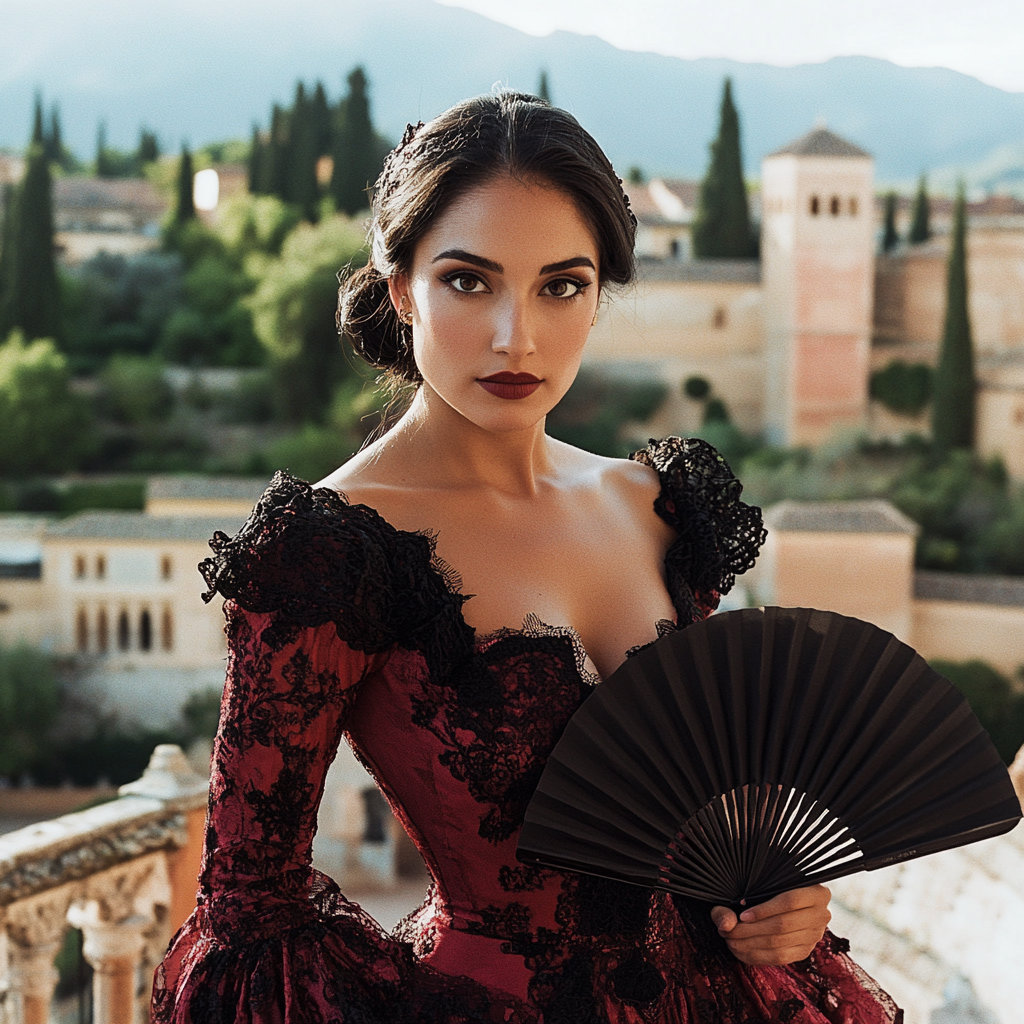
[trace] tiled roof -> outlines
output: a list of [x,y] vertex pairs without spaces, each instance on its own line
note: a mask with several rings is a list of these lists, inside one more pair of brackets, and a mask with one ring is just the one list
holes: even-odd
[[52,187],[55,211],[66,209],[122,210],[142,212],[158,217],[166,211],[168,204],[150,182],[144,179],[108,179],[76,177],[57,178]]
[[761,279],[760,260],[734,260],[718,259],[696,260],[664,260],[651,258],[638,260],[638,276],[640,281],[666,281],[759,284]]
[[803,136],[771,154],[771,156],[786,155],[840,157],[870,157],[868,152],[842,138],[824,127],[817,127]]
[[254,505],[270,482],[263,478],[214,477],[198,475],[162,475],[150,477],[147,482],[147,499],[202,500],[230,500],[247,501]]
[[51,525],[44,535],[44,540],[55,539],[154,541],[207,541],[217,529],[229,534],[236,533],[244,521],[244,516],[154,516],[139,512],[96,511],[83,513]]
[[986,576],[980,575],[921,571],[916,573],[914,579],[914,597],[918,599],[953,601],[1003,606],[1024,607],[1024,577]]
[[644,183],[626,183],[624,187],[634,214],[641,224],[662,225],[687,224],[691,220],[699,198],[700,182],[682,179],[668,179],[656,178]]
[[876,499],[824,502],[783,501],[768,509],[764,516],[766,526],[771,530],[786,532],[888,533],[917,534],[919,527],[887,501]]

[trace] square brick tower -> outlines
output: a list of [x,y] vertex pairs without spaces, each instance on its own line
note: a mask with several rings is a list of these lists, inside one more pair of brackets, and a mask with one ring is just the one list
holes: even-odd
[[869,154],[821,126],[764,159],[762,167],[762,222],[761,251],[765,312],[766,390],[766,429],[771,442],[790,445],[817,445],[836,432],[862,425],[867,411],[874,266],[873,160]]

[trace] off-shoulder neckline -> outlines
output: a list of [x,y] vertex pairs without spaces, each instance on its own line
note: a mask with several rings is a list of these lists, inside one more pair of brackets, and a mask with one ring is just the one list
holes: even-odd
[[[456,603],[456,614],[462,626],[473,634],[473,648],[479,651],[506,637],[513,636],[533,637],[560,636],[567,638],[572,646],[578,674],[587,685],[596,686],[604,680],[587,651],[580,632],[572,625],[556,625],[545,622],[536,612],[527,612],[521,627],[503,626],[483,634],[467,622],[461,606],[474,596],[463,593],[461,575],[457,569],[435,553],[437,530],[406,530],[395,526],[374,507],[363,502],[352,503],[345,492],[329,485],[318,487],[282,470],[282,475],[301,485],[308,486],[311,492],[322,490],[338,498],[347,509],[369,513],[395,535],[425,538],[430,546],[429,570],[437,576]],[[678,621],[659,619],[653,623],[657,639],[667,628],[678,629]],[[675,608],[675,602],[670,591],[669,598]]]

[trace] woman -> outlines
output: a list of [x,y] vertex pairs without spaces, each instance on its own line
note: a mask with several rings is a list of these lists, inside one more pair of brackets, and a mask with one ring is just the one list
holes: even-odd
[[[342,288],[339,325],[370,362],[417,388],[409,409],[393,428],[314,488],[279,474],[236,539],[217,536],[203,574],[226,597],[230,659],[215,758],[199,907],[175,938],[156,977],[155,1021],[493,1021],[571,1024],[650,1022],[893,1022],[900,1012],[848,958],[844,942],[826,934],[828,891],[819,885],[785,894],[741,915],[609,881],[523,866],[514,855],[525,808],[553,743],[589,691],[634,649],[710,613],[763,541],[760,513],[738,501],[739,486],[718,454],[702,442],[655,442],[628,461],[596,457],[545,436],[544,418],[571,386],[605,286],[632,280],[635,221],[608,160],[572,117],[532,97],[507,93],[466,102],[406,134],[376,183],[371,262]],[[426,902],[390,938],[308,863],[324,774],[344,731],[428,862],[434,884]]]

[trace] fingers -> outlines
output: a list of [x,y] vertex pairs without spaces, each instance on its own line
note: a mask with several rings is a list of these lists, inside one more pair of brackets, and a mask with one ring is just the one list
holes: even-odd
[[725,935],[732,931],[737,925],[738,919],[734,911],[724,906],[716,906],[712,908],[711,915],[712,920],[721,935]]
[[755,922],[778,915],[818,907],[827,907],[831,894],[827,887],[820,885],[814,885],[785,892],[763,903],[745,910],[740,916],[741,922]]

